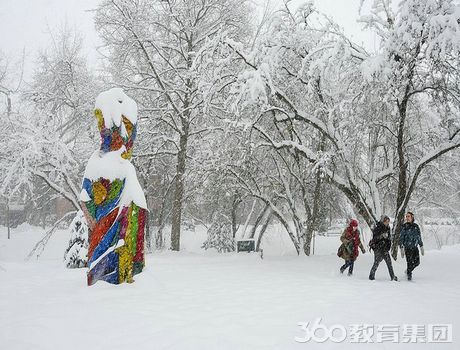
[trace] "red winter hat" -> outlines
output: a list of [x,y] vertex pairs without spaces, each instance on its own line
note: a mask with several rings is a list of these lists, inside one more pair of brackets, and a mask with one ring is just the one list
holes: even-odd
[[356,219],[352,219],[350,222],[350,226],[353,227],[357,227],[358,225],[358,221]]

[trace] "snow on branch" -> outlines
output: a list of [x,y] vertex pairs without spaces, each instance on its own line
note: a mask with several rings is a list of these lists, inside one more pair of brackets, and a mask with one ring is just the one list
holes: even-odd
[[[427,165],[441,156],[455,149],[460,148],[460,140],[452,141],[453,137],[451,139],[445,142],[429,153],[420,159],[415,169],[414,175],[410,183],[409,188],[406,195],[404,200],[400,208],[405,208],[409,201],[411,195],[415,189],[418,178],[425,167]],[[453,135],[453,136],[457,135],[457,132]]]
[[47,231],[42,239],[36,243],[32,250],[30,252],[25,259],[26,260],[30,260],[31,257],[36,256],[37,260],[40,257],[44,250],[49,240],[57,229],[58,229],[60,223],[73,216],[78,212],[76,211],[72,211],[67,213],[54,223],[54,225]]

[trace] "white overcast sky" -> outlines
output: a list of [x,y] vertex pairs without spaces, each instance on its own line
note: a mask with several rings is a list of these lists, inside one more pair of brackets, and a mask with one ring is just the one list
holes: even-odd
[[[98,44],[98,39],[93,23],[94,13],[90,11],[98,6],[99,0],[0,0],[0,49],[12,62],[20,56],[24,49],[29,62],[33,61],[39,48],[46,47],[49,41],[49,30],[54,31],[65,23],[69,26],[78,30],[84,37],[85,52],[90,62],[95,64],[97,56],[95,48]],[[360,0],[316,0],[315,4],[318,9],[334,18],[345,30],[347,34],[371,49],[375,47],[375,39],[368,33],[362,32],[360,25],[356,23]],[[297,4],[303,0],[295,0]],[[29,69],[32,64],[28,63]]]

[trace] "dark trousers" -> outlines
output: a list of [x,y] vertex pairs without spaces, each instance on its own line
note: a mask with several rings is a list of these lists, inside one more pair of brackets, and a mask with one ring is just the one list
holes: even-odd
[[349,272],[347,273],[351,274],[353,273],[354,261],[355,260],[346,260],[345,263],[340,269],[341,272],[345,271],[349,266]]
[[413,270],[420,264],[420,259],[419,250],[416,246],[415,248],[405,248],[405,253],[407,265],[407,276],[411,276]]
[[389,252],[375,251],[374,252],[374,263],[371,269],[369,277],[370,279],[374,279],[375,278],[375,274],[378,267],[382,260],[384,260],[387,266],[390,277],[392,280],[394,277],[394,271],[392,265],[391,258]]

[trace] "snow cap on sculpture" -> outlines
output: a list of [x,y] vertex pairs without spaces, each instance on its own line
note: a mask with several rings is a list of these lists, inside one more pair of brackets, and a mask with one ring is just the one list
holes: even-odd
[[[113,88],[99,94],[96,99],[95,108],[95,115],[100,133],[101,139],[100,150],[93,153],[89,160],[83,177],[92,181],[97,181],[102,178],[112,181],[119,179],[126,179],[124,190],[119,202],[118,206],[128,205],[131,201],[142,208],[147,208],[145,197],[136,175],[135,168],[129,161],[131,159],[133,146],[137,133],[137,105],[135,101],[125,94],[121,88]],[[87,202],[91,200],[89,193],[83,188],[80,194],[80,200]]]
[[100,151],[105,153],[119,150],[124,147],[122,151],[122,157],[126,159],[130,159],[132,155],[132,149],[137,133],[137,106],[134,100],[127,96],[121,88],[113,88],[99,94],[96,99],[95,110],[95,116],[97,120],[101,138],[101,146]]
[[99,94],[96,99],[95,105],[95,109],[100,109],[103,114],[106,127],[109,128],[115,125],[119,127],[121,125],[122,115],[129,119],[133,124],[137,123],[137,106],[136,102],[124,93],[123,89],[119,88],[113,88]]

